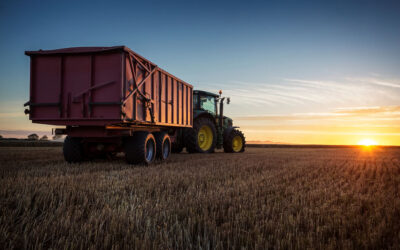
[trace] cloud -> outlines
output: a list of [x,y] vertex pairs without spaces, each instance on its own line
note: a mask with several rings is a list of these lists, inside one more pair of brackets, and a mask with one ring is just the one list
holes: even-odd
[[298,79],[283,79],[288,82],[292,82],[304,84],[309,86],[324,87],[331,87],[342,88],[346,88],[346,85],[337,82],[331,81],[310,80]]
[[371,107],[347,107],[334,109],[332,112],[324,112],[300,113],[284,114],[280,115],[274,114],[265,114],[257,116],[256,115],[248,116],[241,116],[235,117],[235,119],[242,120],[252,121],[269,120],[319,120],[323,119],[327,120],[353,120],[355,119],[367,121],[370,120],[400,120],[400,106],[375,106]]
[[360,82],[364,83],[371,84],[388,87],[395,88],[400,88],[400,80],[388,80],[376,78],[354,78],[348,77],[347,80],[354,82]]
[[224,88],[224,95],[230,96],[236,102],[243,106],[252,106],[260,108],[267,106],[275,107],[280,105],[295,106],[307,106],[319,104],[340,106],[349,105],[373,105],[379,103],[395,103],[400,101],[400,93],[396,93],[392,88],[399,88],[400,86],[396,81],[389,81],[377,77],[373,78],[343,78],[336,80],[303,79],[289,78],[278,79],[273,82],[231,81],[227,83],[200,83],[203,87],[211,91],[219,91],[215,87]]
[[335,113],[339,113],[351,115],[349,114],[360,114],[367,115],[376,114],[395,115],[399,115],[400,117],[400,106],[375,106],[373,107],[360,107],[344,108],[340,108],[336,109]]

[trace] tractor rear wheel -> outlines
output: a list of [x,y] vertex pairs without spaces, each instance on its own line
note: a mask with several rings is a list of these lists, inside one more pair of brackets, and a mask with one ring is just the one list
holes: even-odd
[[154,137],[151,133],[143,131],[139,131],[134,133],[132,137],[127,138],[125,142],[124,148],[126,161],[130,164],[141,164],[139,163],[149,164],[153,162],[156,156],[156,142]]
[[213,153],[215,148],[217,139],[216,133],[216,129],[213,121],[207,118],[199,118],[194,121],[194,125],[192,129],[187,129],[185,132],[185,138],[186,148],[189,153]]
[[75,163],[80,162],[84,160],[84,148],[82,143],[82,139],[77,137],[73,137],[67,136],[65,139],[63,146],[63,150],[64,158],[68,163]]
[[165,160],[170,156],[171,152],[171,142],[170,138],[168,134],[164,132],[155,132],[154,134],[153,132],[156,142],[156,158],[161,160]]
[[229,153],[235,153],[244,152],[245,148],[245,138],[242,132],[236,129],[232,129],[229,133],[224,135],[224,142],[223,146],[224,148],[224,152]]

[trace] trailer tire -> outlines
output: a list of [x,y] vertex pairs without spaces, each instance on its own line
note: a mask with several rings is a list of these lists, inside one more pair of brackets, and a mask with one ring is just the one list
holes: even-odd
[[156,158],[161,160],[165,160],[170,156],[171,152],[171,142],[170,138],[168,134],[164,132],[156,132],[152,134],[155,136],[156,145]]
[[[213,121],[204,117],[202,117],[195,120],[193,128],[185,130],[185,138],[186,148],[189,153],[213,153],[216,146],[217,138],[216,129]],[[201,141],[198,141],[200,137]]]
[[224,141],[223,146],[225,154],[226,153],[237,153],[244,152],[245,150],[246,143],[244,135],[242,132],[236,129],[230,129],[227,134],[226,132],[224,135]]
[[63,149],[64,159],[69,163],[75,163],[80,162],[84,160],[84,151],[82,141],[82,139],[77,137],[73,137],[67,136],[65,140],[63,145]]
[[156,142],[154,137],[151,133],[144,131],[138,131],[133,134],[133,136],[126,139],[124,147],[126,161],[130,164],[138,164],[143,163],[147,165],[153,162],[156,156]]

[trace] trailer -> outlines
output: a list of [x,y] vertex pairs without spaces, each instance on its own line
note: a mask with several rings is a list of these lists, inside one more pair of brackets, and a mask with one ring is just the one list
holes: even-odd
[[26,55],[30,56],[30,100],[23,105],[28,107],[25,112],[34,123],[64,126],[64,128],[56,129],[54,133],[67,135],[63,149],[65,160],[69,162],[79,162],[85,159],[101,156],[111,156],[119,152],[124,152],[127,162],[133,164],[142,163],[149,164],[157,158],[163,160],[167,159],[171,152],[171,143],[176,143],[177,135],[185,128],[193,128],[193,86],[161,69],[155,64],[124,46],[115,47],[80,47],[52,50],[26,51]]

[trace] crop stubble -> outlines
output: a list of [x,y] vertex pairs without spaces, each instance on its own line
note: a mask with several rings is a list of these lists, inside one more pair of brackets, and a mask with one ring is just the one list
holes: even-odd
[[0,245],[4,248],[99,248],[210,249],[243,248],[254,249],[277,248],[321,248],[325,249],[346,248],[397,248],[400,243],[400,148],[377,148],[370,150],[358,148],[250,148],[243,154],[231,154],[217,153],[208,155],[190,154],[173,155],[166,163],[159,163],[149,166],[131,166],[126,164],[122,156],[114,160],[100,160],[71,165],[63,162],[61,148],[5,147],[0,149],[0,212]]

